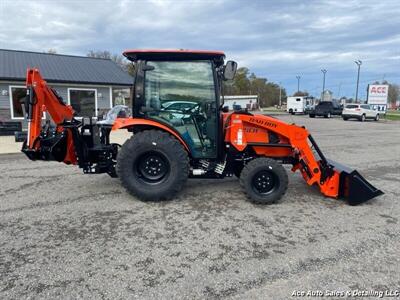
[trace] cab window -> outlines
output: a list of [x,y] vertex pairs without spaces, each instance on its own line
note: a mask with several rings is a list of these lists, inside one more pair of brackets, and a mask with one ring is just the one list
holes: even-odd
[[217,105],[215,92],[213,66],[210,61],[147,61],[147,65],[153,67],[152,70],[146,71],[145,78],[145,105],[141,110],[146,116],[168,124],[177,130],[190,148],[193,156],[197,158],[203,158],[207,157],[211,158],[216,156],[217,117]]

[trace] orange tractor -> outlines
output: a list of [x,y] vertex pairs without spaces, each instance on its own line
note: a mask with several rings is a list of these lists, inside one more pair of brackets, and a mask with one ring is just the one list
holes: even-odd
[[[346,198],[351,206],[364,202],[383,193],[365,180],[358,172],[326,159],[313,138],[305,128],[286,123],[270,116],[254,115],[245,110],[229,112],[223,101],[223,81],[233,79],[237,65],[233,60],[224,63],[225,53],[216,51],[160,50],[128,50],[123,55],[134,63],[134,76],[132,90],[132,116],[111,114],[106,122],[84,117],[77,118],[71,106],[66,105],[56,92],[47,85],[37,69],[28,69],[26,82],[28,93],[24,105],[29,126],[27,138],[22,150],[31,160],[52,160],[77,165],[86,173],[107,173],[113,177],[119,177],[124,187],[132,194],[143,200],[157,201],[171,198],[181,190],[188,178],[212,178],[219,179],[234,175],[238,177],[248,196],[253,202],[269,204],[275,202],[285,194],[288,184],[288,176],[282,164],[290,164],[293,171],[299,170],[307,184],[318,186],[323,195],[334,198]],[[110,142],[110,131],[124,128],[134,134],[121,146]],[[42,118],[44,110],[50,115],[52,120],[42,124]]]

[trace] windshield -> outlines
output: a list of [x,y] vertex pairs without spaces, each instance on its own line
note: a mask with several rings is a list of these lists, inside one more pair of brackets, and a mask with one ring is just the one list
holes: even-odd
[[146,80],[145,95],[146,101],[156,100],[159,101],[161,106],[166,107],[165,102],[178,101],[190,101],[192,102],[215,101],[214,79],[211,61],[173,62],[166,62],[148,61],[147,64],[155,69],[146,73]]

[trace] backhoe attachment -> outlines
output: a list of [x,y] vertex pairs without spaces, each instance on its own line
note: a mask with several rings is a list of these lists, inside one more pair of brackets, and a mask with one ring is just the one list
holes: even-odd
[[[62,99],[55,90],[48,86],[46,82],[41,76],[37,69],[28,69],[26,78],[27,96],[24,103],[25,115],[28,122],[28,128],[27,139],[23,144],[22,151],[30,160],[52,160],[69,164],[77,165],[83,169],[84,173],[108,173],[111,177],[116,177],[115,164],[119,145],[110,143],[109,136],[112,126],[108,124],[98,124],[90,118],[75,118],[75,113],[71,106],[65,104]],[[42,119],[45,111],[51,116],[52,122],[46,120],[44,126]]]

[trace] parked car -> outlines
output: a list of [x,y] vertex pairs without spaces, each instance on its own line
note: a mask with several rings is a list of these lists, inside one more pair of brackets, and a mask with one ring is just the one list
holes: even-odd
[[355,118],[362,122],[366,120],[367,119],[372,119],[376,121],[379,121],[380,115],[379,117],[379,112],[378,110],[374,110],[370,105],[366,104],[347,104],[343,110],[342,115],[343,120],[347,120],[351,118]]
[[309,116],[310,118],[314,118],[316,116],[324,116],[325,118],[329,118],[333,115],[341,115],[343,107],[334,102],[328,101],[323,101],[316,105],[314,109],[313,109],[309,112]]

